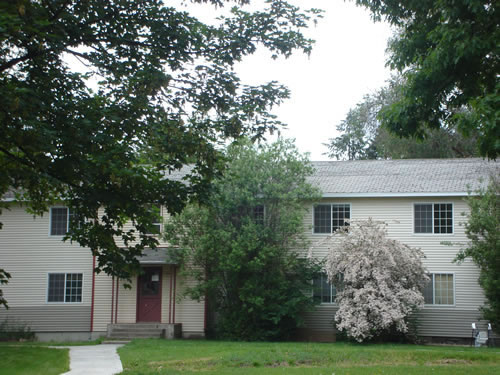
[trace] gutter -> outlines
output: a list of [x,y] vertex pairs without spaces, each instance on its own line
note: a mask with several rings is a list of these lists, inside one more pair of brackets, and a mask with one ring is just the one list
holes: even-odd
[[470,195],[479,195],[475,192],[427,192],[423,193],[419,192],[393,193],[392,192],[386,193],[372,193],[366,192],[364,193],[323,193],[322,196],[324,198],[376,198],[413,197],[413,198],[420,197],[466,197]]
[[95,304],[94,306],[95,294],[95,269],[96,257],[94,254],[93,258],[92,277],[92,281],[91,300],[91,305],[90,330],[91,334],[93,332],[94,320],[94,310]]

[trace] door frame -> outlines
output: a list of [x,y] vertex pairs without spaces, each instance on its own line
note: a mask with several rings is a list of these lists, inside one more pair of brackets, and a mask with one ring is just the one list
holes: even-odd
[[[141,267],[144,271],[147,269],[158,269],[160,278],[159,283],[159,305],[160,315],[159,320],[151,323],[162,323],[162,301],[163,297],[162,295],[163,273],[163,266],[152,265],[150,266],[145,266]],[[142,284],[140,282],[140,277],[143,275],[137,275],[137,283],[136,306],[136,323],[146,323],[148,322],[143,322],[139,320],[140,299],[141,295],[140,290]]]

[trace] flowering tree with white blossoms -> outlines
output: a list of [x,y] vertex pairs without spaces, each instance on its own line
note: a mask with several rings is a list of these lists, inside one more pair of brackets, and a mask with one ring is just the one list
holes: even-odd
[[387,237],[386,226],[369,219],[365,221],[352,222],[348,231],[338,231],[327,240],[329,250],[326,263],[326,270],[329,281],[338,288],[337,300],[339,308],[335,316],[337,330],[344,331],[351,337],[361,342],[393,329],[403,333],[408,332],[408,318],[410,313],[424,304],[423,289],[429,280],[421,260],[424,256],[422,251]]

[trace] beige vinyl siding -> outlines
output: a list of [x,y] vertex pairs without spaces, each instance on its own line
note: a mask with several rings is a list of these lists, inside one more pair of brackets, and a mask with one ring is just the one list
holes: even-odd
[[[130,284],[131,288],[125,288],[124,286],[125,282],[122,280],[119,281],[118,296],[118,308],[117,315],[115,311],[115,314],[117,319],[117,323],[135,323],[137,315],[137,277],[133,277]],[[116,284],[117,280],[115,277],[115,293],[114,297],[115,301],[115,308],[116,306]]]
[[[164,220],[168,218],[168,214],[166,209],[164,208],[166,207],[161,207],[162,223],[161,222],[162,232],[163,230],[163,224]],[[123,229],[124,233],[130,230],[135,230],[135,229],[131,221],[129,221],[124,225]],[[163,247],[168,245],[168,243],[167,242],[163,240],[161,236],[155,236],[160,244],[157,246]],[[115,237],[115,240],[118,246],[124,246],[124,244],[121,238],[119,237]],[[100,216],[104,214],[104,210],[101,209],[99,212]],[[129,245],[133,245],[137,242],[132,241]]]
[[93,328],[93,332],[107,332],[107,326],[111,321],[112,290],[112,278],[103,273],[95,275],[94,311],[93,316],[94,321]]
[[182,277],[178,273],[176,296],[175,319],[175,323],[182,323],[183,336],[186,337],[204,336],[205,312],[205,305],[204,301],[198,302],[187,297],[183,298],[179,298],[183,295],[186,287],[194,285],[196,281],[191,279]]
[[4,309],[0,310],[0,322],[6,321],[8,326],[15,328],[21,326],[26,325],[34,332],[90,332],[90,306],[85,306],[72,304],[71,306],[64,306],[60,305],[54,306],[30,306],[12,307],[7,310]]
[[171,295],[170,287],[172,281],[172,296],[173,294],[173,267],[174,266],[170,265],[163,266],[162,283],[162,312],[161,319],[162,323],[169,323],[169,318]]
[[[461,197],[441,197],[437,198],[361,198],[323,199],[321,203],[351,203],[351,221],[366,219],[370,217],[387,225],[388,236],[414,247],[420,247],[427,257],[422,261],[430,273],[450,273],[454,275],[455,289],[455,302],[453,306],[426,305],[418,316],[421,317],[419,335],[431,335],[436,326],[436,317],[443,319],[448,319],[448,324],[444,325],[432,335],[437,336],[452,336],[461,337],[468,332],[462,327],[470,327],[471,318],[479,316],[478,308],[484,304],[484,294],[477,281],[479,274],[477,267],[469,260],[459,265],[453,262],[458,250],[467,241],[463,224],[467,219],[460,214],[467,211],[467,205]],[[453,234],[415,234],[413,226],[414,203],[453,203]],[[313,234],[313,227],[312,206],[309,207],[304,219],[304,227],[313,249],[313,255],[323,259],[327,253],[327,244],[322,241],[329,235],[321,234]],[[325,317],[326,311],[331,311],[332,317],[335,313],[335,305],[321,305],[315,312],[306,314],[306,322],[309,327],[320,325],[326,330],[332,330],[332,326]],[[453,242],[452,247],[442,244],[443,240]]]
[[[16,317],[21,320],[32,321],[34,331],[37,326],[46,331],[74,331],[82,329],[89,330],[92,280],[92,256],[90,250],[71,243],[62,241],[62,236],[49,236],[50,214],[46,213],[41,217],[34,217],[26,212],[24,208],[15,203],[9,205],[9,209],[4,209],[0,218],[4,226],[0,231],[0,265],[13,276],[7,285],[2,285],[2,289],[11,309],[10,310],[0,309],[0,320],[16,311]],[[48,273],[83,273],[82,303],[47,303]],[[36,314],[40,314],[40,321],[39,326],[33,319]]]
[[[195,336],[200,336],[204,334],[204,302],[199,303],[187,298],[183,298],[183,292],[186,285],[192,285],[193,281],[184,281],[181,275],[177,272],[176,288],[175,315],[175,323],[182,323],[182,330],[185,337]],[[103,274],[96,276],[95,304],[94,313],[94,331],[99,332],[103,332],[107,330],[107,326],[111,321],[111,308],[112,300],[116,301],[116,292],[112,298],[112,278]],[[118,296],[118,306],[117,323],[135,323],[137,315],[137,276],[132,278],[131,289],[124,288],[124,282],[120,280],[120,286]],[[170,299],[170,283],[173,276],[173,265],[163,265],[162,280],[162,302],[161,323],[169,323],[169,312],[173,312],[173,294]],[[172,295],[174,286],[172,283]],[[172,306],[169,305],[172,300]],[[113,311],[113,320],[115,315]]]

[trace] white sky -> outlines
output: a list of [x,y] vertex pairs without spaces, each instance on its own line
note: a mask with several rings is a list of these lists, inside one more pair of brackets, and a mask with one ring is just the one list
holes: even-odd
[[[288,128],[282,131],[283,136],[296,139],[296,144],[301,152],[309,152],[311,160],[329,160],[324,154],[328,149],[322,144],[337,135],[335,127],[355,104],[362,100],[363,95],[370,93],[381,87],[390,76],[390,70],[385,67],[387,39],[391,36],[391,30],[388,24],[373,22],[367,9],[354,6],[354,2],[339,0],[289,0],[289,2],[302,8],[319,8],[325,10],[324,18],[304,32],[306,36],[317,40],[310,57],[296,52],[290,59],[272,60],[268,51],[260,50],[235,67],[243,83],[257,84],[275,80],[287,86],[291,91],[291,98],[273,111],[281,121],[288,124]],[[195,16],[206,22],[228,8],[215,10],[209,5],[195,5],[188,3],[185,8]],[[252,0],[253,5],[262,5],[263,0]],[[170,5],[171,1],[165,2]]]

